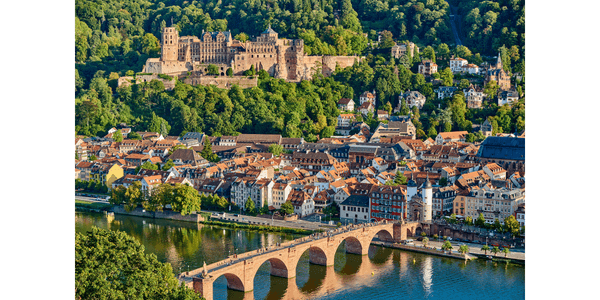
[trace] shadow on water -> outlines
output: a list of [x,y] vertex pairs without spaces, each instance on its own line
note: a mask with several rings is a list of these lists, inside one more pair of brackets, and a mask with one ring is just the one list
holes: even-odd
[[307,273],[308,280],[302,284],[299,284],[298,279],[296,282],[298,286],[300,291],[304,294],[309,294],[316,291],[321,287],[326,276],[327,267],[319,265],[309,263]]
[[374,265],[380,265],[384,264],[389,261],[390,258],[394,252],[393,249],[371,245],[369,247],[369,253],[368,255]]
[[268,293],[265,298],[262,299],[266,300],[278,300],[283,298],[288,288],[288,281],[290,281],[286,278],[271,276],[270,279],[270,288]]

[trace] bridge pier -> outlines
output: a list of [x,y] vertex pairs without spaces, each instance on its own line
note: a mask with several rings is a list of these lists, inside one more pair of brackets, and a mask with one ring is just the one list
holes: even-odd
[[312,264],[320,265],[325,266],[330,266],[334,264],[334,255],[328,255],[320,249],[315,247],[311,247],[310,249],[309,247],[309,262]]
[[197,293],[201,295],[207,300],[212,300],[213,298],[213,282],[212,280],[193,277],[193,290]]

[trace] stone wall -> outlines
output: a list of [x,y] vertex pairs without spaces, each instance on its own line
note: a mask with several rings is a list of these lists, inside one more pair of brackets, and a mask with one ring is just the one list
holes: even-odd
[[166,90],[172,90],[175,86],[176,79],[174,78],[171,80],[166,80],[161,78],[157,75],[138,75],[134,78],[130,76],[124,76],[119,78],[118,81],[118,87],[131,85],[134,80],[135,80],[136,85],[137,84],[145,82],[149,82],[156,79],[157,80],[161,81],[165,87]]
[[113,208],[113,212],[117,214],[129,215],[143,217],[161,219],[165,219],[190,222],[198,223],[204,221],[204,218],[199,214],[192,214],[184,216],[177,212],[172,211],[154,212],[149,212],[145,211],[141,208],[137,208],[129,212],[126,211],[122,205],[116,206],[116,204]]
[[258,80],[258,76],[253,76],[254,78],[245,77],[239,76],[230,77],[220,76],[217,77],[213,76],[199,76],[197,77],[189,77],[184,79],[183,82],[187,84],[196,85],[214,85],[220,88],[229,89],[235,84],[241,87],[242,89],[256,87]]

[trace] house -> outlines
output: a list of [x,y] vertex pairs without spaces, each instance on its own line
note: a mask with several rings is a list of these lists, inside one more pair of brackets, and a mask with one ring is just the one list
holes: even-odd
[[467,103],[467,107],[470,108],[481,108],[482,103],[485,96],[485,95],[480,89],[476,87],[471,84],[469,88],[463,90],[463,91],[465,95],[465,100]]
[[141,189],[143,193],[147,196],[149,196],[150,195],[152,190],[163,182],[162,180],[162,176],[158,175],[155,175],[151,176],[146,176],[142,177],[141,182]]
[[437,73],[438,65],[433,62],[429,60],[423,60],[418,66],[418,73],[421,74],[425,76],[430,76],[435,73]]
[[377,110],[377,116],[378,120],[385,120],[389,118],[389,113],[387,111],[383,110]]
[[[525,195],[524,190],[517,188],[509,188],[503,187],[499,188],[495,188],[490,184],[479,185],[473,186],[470,192],[465,196],[457,196],[456,199],[461,198],[461,202],[464,203],[464,217],[470,217],[475,220],[481,212],[487,223],[492,225],[497,218],[502,225],[505,218],[511,215],[514,216],[519,205],[525,203]],[[454,213],[456,213],[458,207],[455,200],[454,207]]]
[[433,215],[443,216],[452,214],[452,212],[454,205],[454,201],[458,193],[458,187],[454,185],[443,187],[433,189],[432,198],[432,205]]
[[498,106],[501,106],[507,104],[511,106],[513,102],[517,102],[519,100],[519,96],[517,91],[513,89],[512,90],[508,90],[500,91],[498,94]]
[[150,159],[150,156],[145,154],[144,154],[133,153],[128,155],[124,158],[126,162],[130,165],[136,166],[141,166],[146,160]]
[[203,141],[205,136],[204,133],[194,132],[187,132],[181,139],[182,141],[194,139],[198,141]]
[[292,190],[289,195],[287,199],[292,205],[294,208],[294,213],[298,214],[301,217],[303,217],[313,213],[315,208],[314,202],[311,198],[306,192],[298,190]]
[[499,166],[498,164],[494,163],[488,163],[483,167],[483,171],[492,179],[490,180],[505,180],[507,174],[506,170]]
[[340,220],[343,225],[352,224],[369,223],[371,211],[370,213],[369,197],[366,195],[352,195],[345,199],[340,205]]
[[376,129],[372,136],[371,135],[370,143],[375,143],[379,142],[381,138],[397,136],[401,136],[407,139],[414,139],[416,135],[416,129],[414,125],[411,121],[401,122],[403,121],[390,121],[386,124],[381,122]]
[[411,109],[416,106],[421,110],[426,101],[426,97],[419,92],[417,91],[409,91],[399,96],[399,103],[397,109],[399,112],[401,107],[401,102],[405,100],[407,107]]
[[366,102],[361,105],[360,106],[357,110],[365,116],[366,116],[370,113],[373,113],[375,109],[374,104],[370,102]]
[[353,114],[340,114],[337,119],[337,124],[336,128],[347,128],[349,129],[352,123],[355,119],[355,115]]
[[282,204],[286,202],[292,190],[292,188],[290,184],[286,183],[278,183],[274,183],[274,184],[272,188],[272,206],[276,209],[280,209]]
[[375,106],[376,96],[375,92],[371,93],[371,92],[366,91],[362,93],[359,98],[360,102],[360,105],[362,105],[367,102],[371,102]]
[[454,93],[458,88],[456,87],[452,87],[440,86],[439,88],[434,91],[438,94],[437,95],[438,99],[443,99],[447,98],[452,97]]
[[479,74],[480,70],[479,66],[478,66],[474,64],[468,64],[465,66],[463,66],[463,72],[465,72],[471,74],[475,74],[475,75]]
[[497,58],[497,62],[495,66],[490,66],[485,72],[484,86],[489,82],[493,80],[496,82],[500,91],[510,90],[511,86],[510,77],[507,72],[504,71],[502,64],[500,52]]
[[491,123],[486,119],[482,125],[481,124],[480,130],[483,135],[487,137],[492,136],[493,131],[493,127]]
[[341,98],[338,102],[338,109],[341,111],[354,111],[355,102],[351,99],[347,98]]
[[197,166],[208,162],[203,158],[195,151],[191,149],[176,149],[167,159],[171,159],[175,165],[182,165],[189,164],[192,166]]
[[525,226],[525,203],[520,203],[515,211],[515,218],[519,223],[521,227]]
[[402,56],[407,54],[407,48],[410,49],[411,57],[414,57],[415,50],[416,50],[418,54],[419,50],[419,47],[414,44],[415,43],[410,42],[407,44],[403,44],[399,45],[397,44],[391,47],[391,56],[395,58],[395,59],[399,59]]
[[453,142],[465,142],[466,136],[469,133],[466,131],[454,131],[452,132],[443,132],[438,134],[436,138],[435,143],[438,145],[443,145],[444,143]]
[[453,73],[459,73],[463,72],[464,66],[466,66],[468,63],[469,62],[465,59],[458,57],[454,58],[452,58],[450,59],[449,64],[450,68]]
[[370,190],[368,194],[370,205],[371,215],[371,219],[375,219],[376,221],[387,220],[399,220],[406,219],[407,215],[407,192],[403,187],[397,186],[389,186],[383,185],[381,186],[373,186]]

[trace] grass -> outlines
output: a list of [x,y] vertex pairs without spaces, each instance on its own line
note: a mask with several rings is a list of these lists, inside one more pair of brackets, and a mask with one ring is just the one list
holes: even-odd
[[75,206],[78,207],[82,208],[95,209],[104,210],[112,207],[112,204],[106,203],[91,202],[87,201],[79,200],[75,200]]

